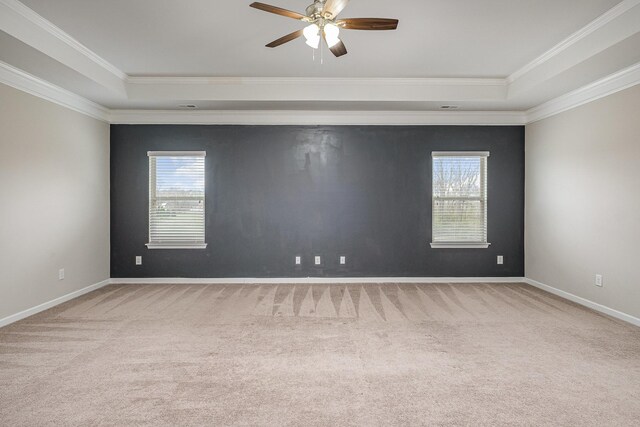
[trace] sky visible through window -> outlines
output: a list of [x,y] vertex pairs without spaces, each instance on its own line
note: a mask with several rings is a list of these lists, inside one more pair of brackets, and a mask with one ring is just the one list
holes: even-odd
[[150,192],[149,215],[149,244],[170,245],[174,244],[187,245],[204,245],[205,232],[204,227],[205,169],[204,155],[163,155],[154,155],[150,157]]
[[157,178],[156,187],[159,195],[165,195],[168,193],[177,193],[194,195],[203,194],[205,185],[204,178],[204,157],[199,157],[177,156],[176,157],[166,156],[160,156],[156,158]]

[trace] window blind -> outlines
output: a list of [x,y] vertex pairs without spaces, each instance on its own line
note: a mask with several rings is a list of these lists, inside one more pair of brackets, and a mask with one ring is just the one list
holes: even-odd
[[487,164],[488,152],[432,152],[433,175],[432,208],[432,246],[439,244],[444,247],[448,246],[455,246],[484,247],[488,246],[487,239]]
[[148,152],[149,160],[149,243],[148,248],[205,248],[205,152],[183,151],[164,151],[162,152]]

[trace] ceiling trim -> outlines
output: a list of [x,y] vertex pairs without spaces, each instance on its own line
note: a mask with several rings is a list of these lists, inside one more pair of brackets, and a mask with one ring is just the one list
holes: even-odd
[[532,61],[510,75],[506,79],[507,83],[511,84],[516,80],[553,58],[593,33],[607,25],[617,18],[625,14],[635,7],[640,5],[640,0],[623,0],[623,1],[593,21],[577,31]]
[[262,78],[257,77],[245,78],[211,77],[130,77],[127,81],[127,92],[130,100],[185,100],[196,101],[200,100],[235,101],[420,101],[452,102],[461,101],[506,101],[507,87],[505,79],[435,78]]
[[[582,72],[589,73],[598,70],[591,59],[608,55],[616,55],[616,49],[622,48],[625,42],[640,34],[640,0],[624,0],[616,6],[591,23],[572,35],[543,55],[507,78],[508,84],[508,100],[522,100],[539,92],[549,85],[553,86],[555,81],[569,78],[568,75]],[[620,66],[629,66],[632,62],[628,62]],[[597,77],[605,77],[603,73]],[[570,89],[577,89],[576,85]],[[610,69],[607,73],[615,71]]]
[[0,82],[6,85],[70,109],[102,121],[109,121],[109,110],[101,105],[68,91],[12,66],[4,62],[0,61]]
[[282,111],[216,111],[212,110],[188,111],[164,110],[110,110],[85,98],[50,83],[38,77],[0,61],[0,82],[46,100],[103,121],[116,124],[216,124],[277,125],[457,125],[523,125],[526,118],[524,112],[502,111]]
[[125,95],[125,82],[128,76],[122,71],[88,48],[64,31],[19,1],[15,0],[0,0],[0,26],[1,30],[89,78],[118,93]]
[[430,111],[272,111],[265,110],[255,111],[211,111],[129,110],[111,110],[111,124],[175,124],[240,125],[521,125],[525,124],[526,116],[524,112],[502,111],[460,111],[452,112]]
[[577,66],[593,55],[612,47],[626,37],[640,32],[640,0],[623,0],[617,5],[534,60],[505,78],[259,78],[163,77],[129,76],[18,0],[0,0],[0,29],[85,76],[113,91],[125,100],[152,101],[205,100],[232,101],[427,101],[447,103],[470,101],[521,101],[523,96],[538,90],[550,79],[569,68]]
[[128,77],[125,73],[98,55],[61,29],[19,1],[17,0],[0,0],[0,2],[13,10],[35,25],[41,28],[53,36],[59,39],[91,60],[123,80]]
[[535,122],[558,114],[602,98],[631,87],[640,84],[640,63],[636,64],[583,87],[542,104],[527,111],[526,116],[526,120],[527,124]]
[[[505,78],[271,78],[161,77],[129,76],[92,51],[65,32],[17,0],[0,0],[0,29],[129,100],[252,100],[417,101],[433,101],[448,102],[476,100],[491,101],[504,101],[524,92],[535,90],[548,79],[568,68],[640,31],[640,0],[624,0],[620,3],[536,59]],[[111,110],[0,61],[0,82],[98,119],[115,123],[249,124],[330,124],[419,125],[447,124],[458,125],[507,125],[531,123],[576,107],[640,83],[640,63],[632,66],[526,111],[334,111],[239,111]]]
[[517,111],[268,111],[214,111],[210,110],[190,111],[162,110],[110,110],[85,98],[50,83],[10,65],[0,61],[0,82],[33,95],[97,119],[116,124],[229,124],[282,125],[471,125],[524,125],[544,119],[640,84],[640,63],[634,65],[525,112]]
[[445,85],[468,86],[506,86],[506,80],[501,78],[345,78],[323,77],[202,77],[158,76],[129,76],[126,82],[131,84],[148,85],[168,84],[175,85],[204,85],[208,84],[227,85],[247,84],[252,85],[264,85],[279,84],[283,85],[318,84],[361,85],[366,86],[383,84],[397,86],[424,86]]
[[110,118],[109,110],[106,108],[83,97],[59,87],[21,70],[1,61],[0,62],[0,82],[7,85],[35,96],[94,118],[100,120],[108,122]]

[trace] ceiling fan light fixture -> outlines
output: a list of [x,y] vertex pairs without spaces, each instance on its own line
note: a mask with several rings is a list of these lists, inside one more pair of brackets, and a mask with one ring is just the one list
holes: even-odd
[[319,33],[320,29],[317,24],[312,24],[308,26],[302,31],[306,40],[306,44],[315,49],[319,48],[320,38]]
[[306,42],[306,44],[314,49],[318,49],[319,48],[320,38],[318,37],[314,39],[308,39]]
[[296,20],[305,23],[306,27],[285,35],[267,44],[267,48],[274,48],[302,37],[306,38],[306,44],[314,49],[318,49],[323,38],[332,54],[336,57],[340,57],[348,53],[343,41],[339,37],[341,30],[397,30],[398,19],[382,18],[356,18],[338,19],[337,17],[348,4],[350,0],[313,0],[312,4],[306,8],[306,15],[275,6],[259,2],[253,2],[249,6],[256,9]]
[[335,24],[327,23],[324,28],[325,39],[329,47],[329,48],[333,47],[340,41],[339,36],[339,29]]

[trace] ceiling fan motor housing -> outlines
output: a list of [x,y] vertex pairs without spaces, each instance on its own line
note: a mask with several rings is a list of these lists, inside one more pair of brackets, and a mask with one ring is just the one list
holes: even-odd
[[324,5],[325,1],[323,0],[316,0],[313,4],[309,5],[306,9],[306,15],[312,20],[316,20],[321,17],[322,17],[322,12],[324,8]]

